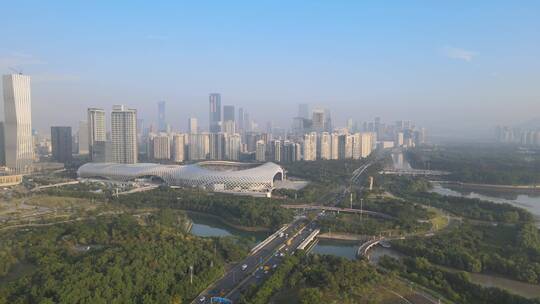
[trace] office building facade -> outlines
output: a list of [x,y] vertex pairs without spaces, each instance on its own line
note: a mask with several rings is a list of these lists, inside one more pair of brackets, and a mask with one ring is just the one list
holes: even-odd
[[51,129],[51,139],[52,153],[52,157],[55,161],[65,163],[71,161],[72,157],[72,134],[71,127],[63,126],[52,126]]
[[88,123],[85,121],[80,121],[79,124],[78,135],[77,133],[78,139],[78,154],[81,155],[88,155],[89,153],[89,145],[88,134],[89,136],[88,127]]
[[137,135],[137,111],[134,109],[130,109],[123,105],[114,105],[111,114],[111,128],[112,150],[112,156],[113,162],[118,163],[130,164],[137,163],[138,158]]
[[[97,144],[105,146],[106,137],[105,112],[103,109],[95,108],[89,108],[87,112],[88,135],[89,153],[92,161],[97,162],[101,162],[101,159],[105,159],[105,155],[98,155],[95,148]],[[100,147],[98,150],[104,152],[105,150]]]
[[4,154],[6,166],[11,170],[18,172],[28,172],[32,170],[32,165],[34,157],[34,149],[32,133],[31,100],[31,92],[30,77],[25,75],[17,74],[3,75],[4,119]]
[[189,117],[191,118],[188,118],[188,132],[189,134],[193,134],[198,133],[198,122],[197,118],[193,117]]

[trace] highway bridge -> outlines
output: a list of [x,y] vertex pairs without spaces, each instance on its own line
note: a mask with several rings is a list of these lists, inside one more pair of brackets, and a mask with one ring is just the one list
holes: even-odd
[[365,164],[358,168],[354,171],[353,172],[351,179],[351,182],[355,184],[359,182],[362,175],[371,165],[373,163],[369,162]]
[[[298,249],[302,245],[306,246],[316,239],[317,230],[313,222],[308,222],[307,219],[303,218],[283,227],[253,248],[248,256],[229,270],[220,278],[198,296],[192,303],[211,303],[211,297],[222,297],[235,303],[239,298],[242,292],[250,285],[262,283],[265,279],[271,275],[272,269],[278,267],[284,256],[291,254]],[[310,238],[312,241],[305,241]]]
[[388,170],[383,170],[379,172],[379,174],[384,175],[400,175],[419,176],[441,176],[450,174],[449,172],[443,171],[432,170],[410,169],[386,169]]
[[34,192],[49,188],[58,187],[64,186],[67,185],[79,184],[79,181],[77,180],[73,181],[63,182],[59,183],[46,185],[38,186],[30,190],[32,192]]
[[335,212],[343,212],[348,213],[363,214],[382,218],[387,219],[396,219],[393,216],[386,214],[378,212],[360,209],[344,208],[335,207],[318,205],[300,204],[302,205],[281,205],[281,207],[288,209],[312,210],[321,210]]

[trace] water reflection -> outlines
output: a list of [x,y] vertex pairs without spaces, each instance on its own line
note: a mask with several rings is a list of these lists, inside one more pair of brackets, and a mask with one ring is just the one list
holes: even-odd
[[203,237],[214,237],[235,236],[248,238],[254,240],[255,242],[259,242],[265,239],[269,234],[265,232],[252,232],[235,229],[231,227],[224,224],[220,221],[214,217],[198,213],[188,212],[188,217],[192,220],[193,224],[191,229],[191,233],[198,236]]
[[320,240],[317,244],[313,249],[311,253],[318,254],[324,254],[338,256],[346,258],[352,260],[356,258],[356,252],[358,248],[358,242],[343,241],[331,240]]
[[462,197],[469,198],[473,198],[490,201],[497,203],[506,203],[525,209],[534,215],[535,217],[540,218],[540,194],[532,193],[520,193],[516,191],[486,191],[475,189],[474,190],[448,185],[442,185],[436,182],[433,182],[433,188],[429,191],[443,195]]

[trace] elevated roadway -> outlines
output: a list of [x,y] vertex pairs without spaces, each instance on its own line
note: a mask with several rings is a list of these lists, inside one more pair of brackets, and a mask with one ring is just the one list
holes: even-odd
[[253,248],[248,256],[230,269],[220,278],[198,296],[192,303],[210,303],[211,297],[217,296],[224,297],[235,302],[238,300],[242,291],[252,284],[260,284],[266,277],[270,276],[273,269],[278,267],[285,255],[291,254],[315,231],[313,223],[308,223],[306,219],[299,219],[277,231],[263,242]]

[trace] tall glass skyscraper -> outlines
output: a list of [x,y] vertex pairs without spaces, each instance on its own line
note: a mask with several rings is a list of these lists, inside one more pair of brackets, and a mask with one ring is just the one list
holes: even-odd
[[235,121],[235,107],[232,105],[227,105],[223,106],[223,121]]
[[212,93],[209,97],[209,131],[213,133],[216,133],[221,131],[221,95],[218,93]]
[[[103,109],[95,108],[89,108],[87,113],[88,113],[87,119],[88,129],[88,137],[89,153],[92,161],[96,162],[96,161],[100,162],[105,161],[105,154],[104,156],[105,149],[101,149],[105,146],[106,138],[105,112]],[[99,146],[101,148],[96,148]]]
[[52,156],[54,160],[64,163],[70,161],[72,158],[72,136],[71,127],[65,126],[52,126],[51,129]]
[[166,104],[165,101],[159,101],[158,104],[158,124],[159,132],[165,132],[167,131],[167,127],[165,111]]

